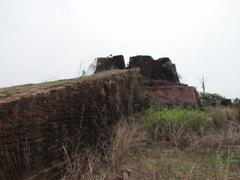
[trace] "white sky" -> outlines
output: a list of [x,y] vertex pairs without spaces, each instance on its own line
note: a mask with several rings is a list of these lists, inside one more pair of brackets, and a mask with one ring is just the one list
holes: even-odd
[[177,66],[178,71],[183,78],[183,82],[196,87],[200,90],[200,79],[203,75],[206,79],[206,91],[215,92],[231,98],[240,97],[240,74],[239,70],[240,62],[240,0],[234,0],[117,0],[0,0],[0,87],[53,80],[78,76],[80,67],[86,68],[95,57],[102,56],[123,54],[126,60],[131,56],[144,54],[153,56],[153,58],[170,57]]

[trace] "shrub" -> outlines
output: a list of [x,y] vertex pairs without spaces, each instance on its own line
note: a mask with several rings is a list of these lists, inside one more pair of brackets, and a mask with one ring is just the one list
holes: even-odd
[[240,109],[240,99],[236,98],[237,99],[234,99],[233,103],[236,107]]
[[214,93],[199,93],[199,97],[202,104],[207,104],[207,105],[211,104],[215,104],[216,102],[221,101],[225,99],[224,97],[218,94]]
[[227,124],[229,124],[229,122],[237,122],[239,119],[240,118],[238,109],[234,108],[222,107],[209,107],[204,110],[208,113],[216,127],[220,128],[221,127]]
[[183,143],[185,143],[187,134],[191,132],[196,132],[196,133],[201,130],[201,126],[203,126],[205,122],[206,123],[208,119],[208,115],[205,112],[198,110],[187,108],[189,109],[178,108],[180,107],[174,108],[170,108],[172,109],[165,108],[161,110],[160,111],[153,107],[151,107],[145,112],[144,119],[144,123],[147,128],[151,133],[154,139],[154,140],[173,143],[175,145],[180,145]]

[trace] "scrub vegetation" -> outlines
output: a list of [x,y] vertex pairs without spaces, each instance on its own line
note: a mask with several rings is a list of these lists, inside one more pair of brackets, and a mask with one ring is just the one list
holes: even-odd
[[164,108],[157,105],[151,105],[147,110],[133,116],[121,119],[112,129],[109,137],[109,129],[103,129],[103,133],[108,135],[108,139],[99,141],[94,147],[90,147],[81,143],[81,134],[78,134],[74,141],[65,141],[60,149],[64,157],[64,161],[58,164],[53,164],[54,168],[59,168],[62,170],[52,172],[51,168],[35,172],[29,172],[27,176],[21,179],[50,179],[77,180],[111,180],[115,178],[121,178],[127,174],[123,172],[129,172],[129,179],[134,180],[138,180],[181,179],[185,180],[194,179],[218,179],[239,179],[240,175],[239,169],[240,165],[240,111],[238,108],[220,107],[206,107],[201,110],[189,108],[174,107]]
[[188,108],[182,108],[178,107],[161,109],[157,106],[152,106],[144,112],[133,117],[119,121],[112,134],[110,143],[102,144],[104,152],[93,149],[87,149],[72,153],[68,153],[65,149],[66,165],[66,172],[62,179],[69,179],[73,180],[78,179],[110,179],[117,176],[121,176],[121,172],[126,169],[131,171],[131,175],[129,179],[143,179],[147,180],[151,179],[155,180],[164,179],[236,179],[240,177],[239,169],[240,165],[240,124],[239,109],[235,108],[219,107],[207,107],[203,110],[199,110]]

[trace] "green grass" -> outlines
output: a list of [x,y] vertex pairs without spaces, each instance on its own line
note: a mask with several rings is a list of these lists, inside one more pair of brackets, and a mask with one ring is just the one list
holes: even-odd
[[0,98],[5,97],[8,95],[5,93],[0,93]]
[[162,123],[163,123],[167,122],[172,124],[173,126],[178,127],[184,125],[185,125],[190,128],[195,129],[199,128],[208,118],[208,114],[202,111],[194,109],[189,109],[191,108],[186,109],[178,107],[176,108],[165,108],[161,110],[158,110],[158,109],[154,107],[150,107],[145,113],[144,118],[144,122],[148,127],[152,128]]

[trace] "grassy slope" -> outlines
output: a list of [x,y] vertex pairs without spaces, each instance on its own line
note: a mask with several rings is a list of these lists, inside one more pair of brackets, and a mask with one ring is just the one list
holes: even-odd
[[183,109],[179,108],[158,110],[153,108],[148,109],[145,114],[143,126],[146,126],[154,140],[152,145],[145,148],[145,152],[140,154],[126,164],[126,166],[133,170],[132,179],[151,179],[155,180],[160,179],[200,179],[240,179],[240,147],[239,143],[240,137],[240,122],[239,111],[240,110],[220,107],[206,109],[205,112],[191,109]]
[[24,85],[5,88],[0,89],[0,99],[3,98],[9,97],[17,94],[36,91],[40,89],[44,89],[54,87],[62,86],[67,85],[73,83],[90,80],[100,79],[108,76],[115,75],[127,72],[128,71],[133,71],[131,70],[110,70],[112,71],[107,71],[103,72],[90,76],[84,76],[76,78],[70,79],[65,79],[51,82],[47,82],[35,84],[28,84]]
[[169,148],[156,145],[147,149],[147,153],[144,155],[140,155],[131,162],[126,163],[126,167],[132,170],[133,174],[131,175],[133,180],[137,179],[146,180],[150,179],[154,180],[165,179],[182,179],[186,180],[191,179],[199,179],[197,180],[206,179],[237,179],[240,177],[239,166],[239,160],[233,158],[233,154],[227,154],[223,150],[219,151],[207,152],[201,153],[187,149]]
[[[235,109],[225,108],[211,108],[206,110],[204,114],[200,111],[189,109],[189,110],[177,108],[178,109],[164,109],[163,111],[155,110],[150,113],[147,111],[143,119],[136,117],[130,120],[120,122],[115,129],[115,134],[112,138],[111,143],[106,153],[106,157],[99,156],[92,151],[90,157],[88,150],[88,155],[80,153],[75,153],[74,156],[69,155],[71,162],[69,160],[69,167],[77,167],[68,170],[64,179],[74,180],[79,179],[95,179],[104,180],[109,176],[114,177],[120,174],[122,169],[130,169],[132,173],[130,179],[133,180],[140,180],[181,179],[185,180],[196,179],[198,180],[207,179],[219,180],[224,179],[239,179],[240,175],[240,147],[239,143],[240,137],[239,111]],[[199,130],[197,137],[195,133],[195,123],[192,129],[186,122],[193,117],[198,125]],[[199,125],[199,116],[203,121],[203,115],[206,119]],[[152,132],[157,133],[159,138],[157,140]],[[78,166],[84,163],[83,171]],[[182,143],[182,139],[189,140],[187,143]],[[86,163],[81,159],[88,159]],[[154,127],[150,122],[152,118]],[[211,128],[208,128],[210,120]],[[161,131],[157,125],[160,125]],[[172,135],[172,139],[168,137]],[[165,130],[163,135],[162,130]]]

